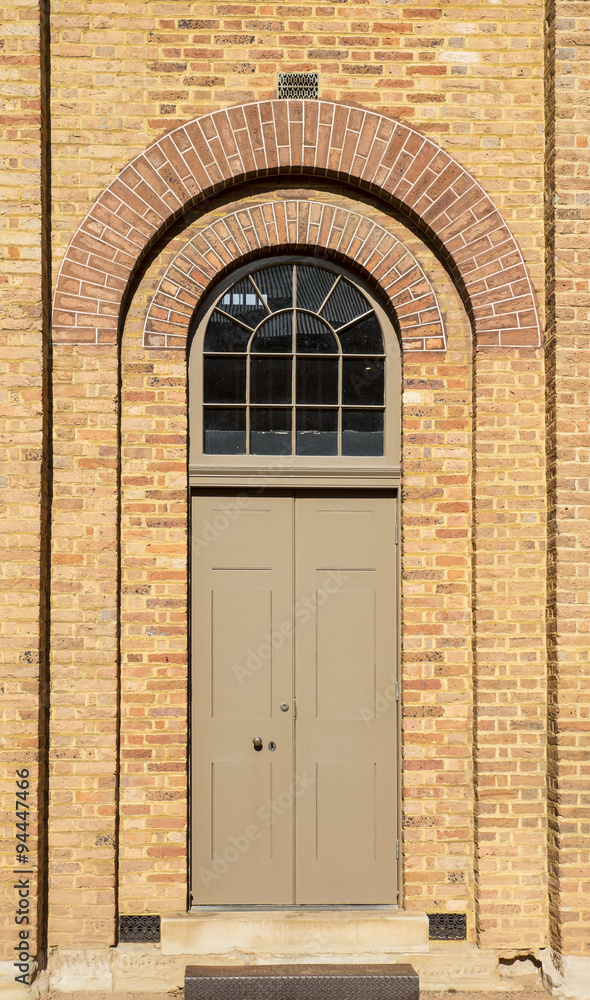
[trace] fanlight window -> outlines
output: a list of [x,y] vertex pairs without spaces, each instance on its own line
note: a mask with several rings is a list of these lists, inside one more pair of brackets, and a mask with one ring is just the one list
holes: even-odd
[[239,280],[219,297],[207,325],[204,346],[204,453],[234,455],[383,456],[384,440],[384,381],[385,363],[382,330],[372,305],[359,288],[344,276],[311,264],[278,263],[253,272]]

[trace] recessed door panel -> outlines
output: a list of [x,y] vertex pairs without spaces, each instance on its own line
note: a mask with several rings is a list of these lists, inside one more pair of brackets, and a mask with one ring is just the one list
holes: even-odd
[[[362,863],[369,859],[376,860],[376,761],[321,762],[317,764],[316,815],[316,861],[334,868],[336,864],[346,868],[351,862]],[[342,891],[343,883],[338,891]]]
[[218,762],[212,765],[212,829],[210,860],[221,858],[234,865],[247,853],[249,862],[269,864],[272,860],[272,826],[262,823],[258,811],[259,804],[272,800],[272,762],[268,759],[264,761]]
[[272,568],[273,528],[274,512],[269,506],[269,501],[262,506],[254,505],[253,499],[248,507],[228,500],[212,504],[206,514],[201,526],[201,534],[206,543],[214,569],[246,569],[254,571],[268,571]]
[[371,563],[373,555],[381,543],[379,536],[379,520],[375,510],[370,506],[371,500],[356,510],[352,502],[346,502],[342,509],[325,500],[324,504],[316,502],[317,508],[314,515],[313,544],[314,548],[313,559],[318,570],[330,570],[347,569],[357,571],[368,568],[372,569]]
[[256,587],[240,587],[212,591],[211,597],[212,627],[212,648],[211,653],[212,717],[234,719],[249,717],[253,719],[268,718],[272,711],[272,691],[273,647],[262,638],[272,633],[272,591]]
[[334,592],[316,591],[316,693],[317,697],[316,719],[359,719],[359,706],[371,708],[375,703],[375,652],[375,595],[374,591],[348,590],[341,589]]

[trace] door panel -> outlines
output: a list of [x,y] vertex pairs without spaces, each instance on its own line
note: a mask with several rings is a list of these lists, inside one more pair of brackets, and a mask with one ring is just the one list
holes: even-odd
[[[247,857],[247,863],[259,862],[270,863],[272,859],[272,827],[260,823],[260,818],[257,814],[258,805],[272,799],[272,764],[268,759],[249,762],[217,762],[212,765],[211,785],[212,821],[212,855],[222,857],[229,844]],[[258,827],[260,834],[253,837],[250,830],[252,826]],[[229,851],[232,857],[236,851]]]
[[310,609],[308,619],[298,622],[296,646],[296,697],[297,701],[296,770],[317,774],[315,795],[302,795],[297,804],[296,831],[297,902],[302,903],[379,904],[396,900],[396,820],[397,790],[395,706],[379,714],[376,710],[377,694],[390,688],[396,660],[395,583],[395,507],[389,498],[336,497],[331,499],[297,498],[295,528],[296,550],[296,602]]
[[[291,497],[249,498],[248,504],[238,507],[230,496],[194,496],[192,503],[193,556],[192,563],[192,642],[193,660],[192,709],[193,730],[192,808],[193,898],[199,904],[264,903],[291,903],[293,899],[292,845],[293,841],[293,809],[272,809],[279,796],[289,794],[293,776],[293,713],[280,712],[280,702],[292,702],[293,672],[291,636],[285,636],[285,623],[292,621],[293,539],[293,503]],[[258,753],[253,747],[253,738],[262,737],[264,749]],[[267,749],[269,740],[277,742],[274,753]]]
[[[370,761],[345,762],[347,763],[323,762],[317,764],[317,809],[316,860],[324,865],[328,861],[335,869],[334,876],[340,878],[336,868],[347,870],[350,862],[364,862],[368,859],[376,860],[376,764]],[[338,891],[343,890],[340,884]]]
[[325,603],[320,604],[321,592],[317,593],[316,604],[316,692],[317,696],[316,717],[320,719],[359,719],[359,706],[365,706],[370,710],[374,708],[376,695],[375,686],[376,653],[375,638],[375,593],[370,591],[342,590],[327,596]]
[[[390,903],[396,901],[397,745],[395,705],[390,698],[396,663],[395,502],[391,497],[340,494],[323,498],[294,493],[260,498],[253,495],[239,509],[231,495],[201,495],[193,498],[192,623],[193,673],[193,897],[196,904],[317,904]],[[255,752],[252,739],[261,736],[264,749]]]
[[255,719],[268,717],[272,710],[272,654],[265,657],[258,654],[264,636],[272,633],[272,590],[245,587],[211,591],[212,634],[211,669],[212,717],[237,719],[248,717]]

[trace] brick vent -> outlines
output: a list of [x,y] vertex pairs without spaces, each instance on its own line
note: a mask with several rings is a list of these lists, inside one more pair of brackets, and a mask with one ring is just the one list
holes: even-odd
[[278,95],[279,99],[317,99],[319,96],[319,75],[316,71],[306,73],[277,73],[278,87]]
[[145,942],[156,943],[160,942],[160,935],[161,931],[160,927],[161,915],[124,915],[120,917],[120,929],[119,938],[121,942]]
[[356,213],[326,203],[295,200],[272,202],[233,212],[205,229],[188,242],[169,265],[149,306],[144,327],[144,347],[186,348],[191,316],[210,283],[224,268],[248,254],[288,247],[295,250],[322,248],[328,256],[336,256],[354,262],[380,283],[397,315],[404,351],[440,351],[446,348],[443,320],[435,294],[420,264],[398,239],[379,225]]
[[68,344],[116,344],[121,302],[138,261],[159,236],[192,205],[245,179],[296,172],[324,177],[369,190],[410,217],[440,248],[466,303],[479,346],[538,346],[540,334],[532,289],[519,248],[495,206],[478,182],[456,161],[432,141],[406,125],[362,108],[324,101],[275,100],[249,104],[211,113],[173,130],[133,160],[98,198],[71,241],[60,271],[54,301],[53,336],[56,342]]
[[432,940],[466,940],[466,914],[462,913],[434,913],[428,914],[429,924],[429,938]]

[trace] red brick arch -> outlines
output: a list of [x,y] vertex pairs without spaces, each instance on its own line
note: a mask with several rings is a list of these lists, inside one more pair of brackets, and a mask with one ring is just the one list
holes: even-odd
[[419,262],[398,239],[382,227],[357,213],[322,202],[288,198],[237,210],[216,221],[187,242],[168,267],[149,306],[144,327],[144,347],[185,348],[192,314],[211,281],[231,263],[246,256],[288,246],[293,249],[317,250],[352,261],[374,277],[389,298],[399,320],[403,350],[408,351],[444,350],[446,345],[443,322],[436,296]]
[[54,341],[63,343],[106,344],[117,342],[121,301],[136,265],[146,251],[174,220],[202,199],[242,181],[259,177],[301,174],[333,179],[369,191],[407,214],[437,244],[465,297],[479,346],[536,346],[541,342],[533,292],[519,248],[495,206],[478,182],[455,160],[432,141],[406,125],[371,110],[324,101],[275,100],[238,106],[206,115],[170,132],[133,160],[98,198],[70,243],[57,281],[53,322]]

